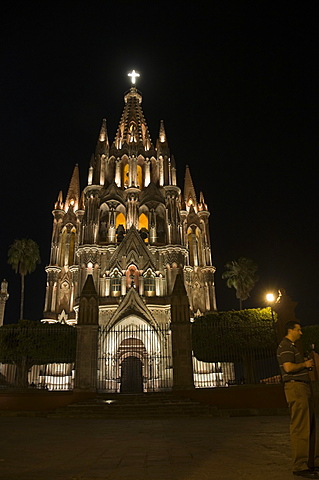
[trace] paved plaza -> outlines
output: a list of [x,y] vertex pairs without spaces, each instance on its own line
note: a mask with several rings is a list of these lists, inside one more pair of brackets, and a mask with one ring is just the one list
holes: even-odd
[[289,416],[227,417],[196,417],[153,419],[124,419],[50,418],[15,416],[13,417],[0,417],[1,430],[0,451],[0,479],[5,480],[91,480],[95,479],[116,480],[252,480],[290,480],[294,478],[290,469]]

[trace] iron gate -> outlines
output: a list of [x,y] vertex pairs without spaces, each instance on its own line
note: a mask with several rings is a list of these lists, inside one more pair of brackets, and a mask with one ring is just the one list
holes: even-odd
[[135,323],[125,324],[118,324],[111,328],[104,326],[100,326],[99,333],[98,374],[97,382],[99,391],[119,393],[135,393],[165,391],[172,389],[173,377],[171,349],[171,332],[168,325],[155,328],[137,321]]

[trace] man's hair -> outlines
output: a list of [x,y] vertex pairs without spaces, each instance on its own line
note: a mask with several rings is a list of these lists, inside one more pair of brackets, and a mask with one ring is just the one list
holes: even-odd
[[296,325],[300,325],[300,324],[297,320],[295,321],[288,321],[284,326],[285,331],[285,335],[287,335],[289,329],[293,330],[294,329]]

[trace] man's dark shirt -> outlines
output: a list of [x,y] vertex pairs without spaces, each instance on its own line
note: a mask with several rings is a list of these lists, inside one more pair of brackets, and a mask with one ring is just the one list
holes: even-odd
[[277,357],[278,361],[283,382],[288,382],[292,380],[299,381],[310,382],[310,379],[308,371],[306,367],[299,370],[295,372],[291,372],[287,373],[284,369],[283,364],[287,362],[295,363],[296,364],[305,362],[303,358],[299,351],[293,342],[286,337],[284,337],[278,347],[277,352]]

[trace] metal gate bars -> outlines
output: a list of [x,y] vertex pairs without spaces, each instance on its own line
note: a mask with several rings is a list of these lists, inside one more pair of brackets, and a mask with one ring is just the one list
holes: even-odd
[[155,328],[151,326],[138,322],[127,324],[118,324],[111,328],[104,326],[99,327],[98,379],[97,383],[99,391],[119,393],[135,393],[165,391],[172,389],[173,375],[171,349],[171,332],[168,325]]

